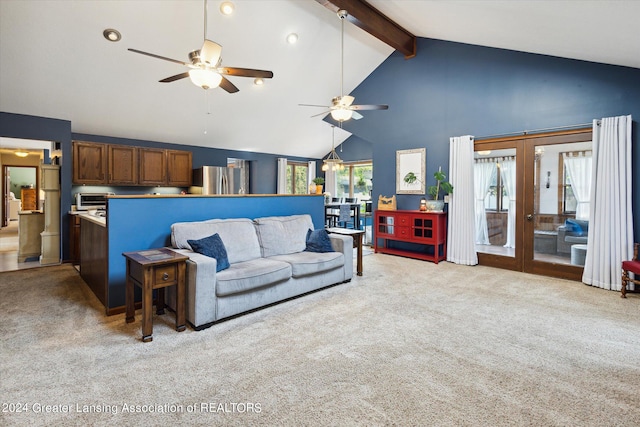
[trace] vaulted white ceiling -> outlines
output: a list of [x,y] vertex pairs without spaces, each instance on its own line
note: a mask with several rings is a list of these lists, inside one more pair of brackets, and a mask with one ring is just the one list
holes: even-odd
[[[201,47],[203,36],[203,0],[38,1],[30,0],[0,0],[0,107],[1,111],[71,120],[73,132],[201,146],[319,158],[331,149],[331,126],[312,114],[321,113],[321,108],[299,107],[300,103],[329,105],[332,97],[340,95],[340,20],[315,0],[235,0],[235,14],[224,17],[219,11],[220,1],[208,0],[208,38],[223,46],[222,59],[225,66],[273,70],[274,78],[257,87],[251,78],[228,77],[241,91],[232,95],[220,89],[204,91],[186,79],[164,85],[157,80],[185,71],[181,65],[131,53],[129,47],[187,62],[189,52]],[[438,1],[370,0],[371,4],[416,35],[454,41],[640,68],[640,35],[635,20],[640,14],[640,1]],[[344,90],[349,93],[392,53],[393,49],[351,24],[345,23]],[[106,42],[101,33],[110,27],[123,33],[119,43]],[[286,44],[286,36],[294,31],[300,37],[295,45]],[[373,120],[385,111],[363,112],[364,120]],[[384,99],[356,99],[356,103],[385,103]],[[348,132],[336,131],[336,144],[348,136]]]

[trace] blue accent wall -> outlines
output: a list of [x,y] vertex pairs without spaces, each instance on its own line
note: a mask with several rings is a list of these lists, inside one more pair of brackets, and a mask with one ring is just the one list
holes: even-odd
[[[364,111],[362,120],[344,122],[344,129],[372,144],[375,178],[373,192],[374,201],[380,194],[389,196],[395,193],[395,150],[426,147],[427,177],[440,166],[447,171],[449,160],[449,137],[469,134],[480,137],[589,123],[594,119],[631,114],[633,118],[632,160],[636,171],[640,170],[640,145],[638,126],[640,118],[640,69],[595,63],[431,39],[419,38],[417,44],[417,56],[407,61],[401,53],[394,52],[351,93],[356,99],[356,104],[389,104],[389,111]],[[633,200],[635,241],[640,241],[640,181],[637,172],[634,178]],[[421,196],[398,195],[398,209],[415,209]]]
[[194,196],[109,198],[107,215],[108,232],[108,309],[123,306],[125,302],[125,288],[126,266],[122,253],[127,252],[162,247],[171,245],[170,239],[171,225],[176,222],[199,221],[216,218],[255,218],[269,216],[279,216],[299,214],[310,214],[316,229],[324,227],[324,197],[312,195],[304,196],[252,196]]
[[371,142],[368,141],[355,135],[352,135],[343,142],[343,143],[336,147],[336,151],[341,159],[347,162],[365,160],[372,160],[373,156],[373,148]]

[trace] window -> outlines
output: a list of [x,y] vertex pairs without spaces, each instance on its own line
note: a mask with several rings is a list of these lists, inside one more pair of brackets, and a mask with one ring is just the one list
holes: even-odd
[[562,212],[565,214],[575,214],[576,212],[577,203],[571,183],[569,175],[566,169],[563,166],[563,183],[562,187],[563,191],[562,200]]
[[505,188],[502,181],[502,177],[500,171],[500,162],[496,159],[496,172],[492,174],[491,184],[490,185],[486,196],[484,200],[485,204],[485,210],[488,211],[501,212],[508,211],[508,205],[509,199]]
[[337,186],[337,193],[336,197],[345,197],[356,198],[361,201],[370,200],[371,196],[373,167],[372,162],[361,162],[345,164],[345,168],[336,172]]
[[287,161],[287,189],[289,194],[308,194],[308,167],[307,163]]

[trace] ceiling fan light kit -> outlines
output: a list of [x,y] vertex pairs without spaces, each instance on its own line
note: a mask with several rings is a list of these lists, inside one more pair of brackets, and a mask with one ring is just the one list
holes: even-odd
[[[204,0],[204,41],[202,47],[189,53],[189,63],[134,49],[130,48],[127,50],[140,54],[175,63],[188,67],[191,70],[160,80],[161,83],[169,83],[189,77],[192,82],[197,86],[206,90],[212,88],[220,87],[228,93],[234,93],[240,91],[231,81],[223,76],[227,75],[240,77],[265,78],[272,78],[274,72],[263,70],[245,68],[225,67],[221,65],[222,60],[221,56],[222,50],[222,46],[206,38],[207,30],[207,1]],[[230,2],[224,2],[229,4],[234,5]]]
[[219,86],[222,80],[222,76],[219,74],[213,71],[205,69],[193,69],[188,72],[190,80],[196,85],[206,90],[207,89],[215,88]]
[[344,21],[348,15],[347,10],[339,9],[337,15],[341,21],[341,51],[340,90],[341,96],[333,97],[331,106],[326,107],[322,105],[306,104],[298,104],[302,106],[323,107],[329,110],[310,117],[314,117],[330,113],[332,119],[340,123],[351,119],[360,120],[363,116],[354,110],[384,110],[388,109],[388,105],[352,105],[355,99],[354,96],[344,95],[343,80],[344,82]]

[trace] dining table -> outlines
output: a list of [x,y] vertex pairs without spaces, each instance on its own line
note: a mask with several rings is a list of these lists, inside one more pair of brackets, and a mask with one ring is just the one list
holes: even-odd
[[331,224],[331,226],[338,225],[330,222],[337,217],[337,222],[339,223],[343,222],[347,223],[352,222],[353,226],[353,229],[360,229],[360,203],[348,203],[333,202],[324,204],[325,210],[325,224]]

